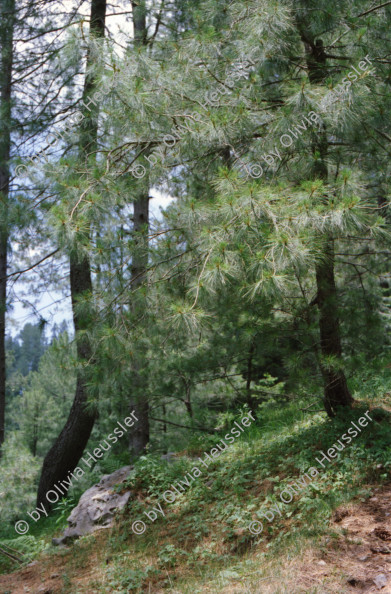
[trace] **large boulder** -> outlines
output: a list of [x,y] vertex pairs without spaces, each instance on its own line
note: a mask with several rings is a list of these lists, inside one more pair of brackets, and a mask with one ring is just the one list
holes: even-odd
[[123,482],[127,479],[133,466],[126,466],[111,474],[103,476],[99,483],[93,486],[82,495],[77,506],[72,511],[70,515],[67,519],[69,525],[65,530],[61,538],[56,538],[52,540],[54,545],[66,544],[82,536],[93,532],[97,530],[111,526],[114,516],[114,512],[124,508],[132,493],[128,491],[123,494],[116,493],[113,489],[114,486]]

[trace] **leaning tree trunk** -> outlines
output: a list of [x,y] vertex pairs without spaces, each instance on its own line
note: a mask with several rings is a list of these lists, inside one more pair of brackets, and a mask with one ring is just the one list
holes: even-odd
[[5,329],[7,276],[8,222],[8,202],[10,175],[9,170],[11,121],[11,97],[13,54],[13,35],[15,12],[15,0],[3,0],[0,16],[1,20],[0,27],[1,59],[0,70],[0,457],[1,455],[1,447],[5,438],[5,412],[6,392]]
[[[348,388],[346,378],[339,364],[342,354],[339,317],[338,312],[338,297],[336,288],[334,266],[334,241],[332,236],[328,235],[323,239],[322,252],[316,264],[317,302],[319,313],[319,323],[321,358],[321,371],[324,383],[324,405],[329,416],[334,416],[338,409],[344,406],[350,406],[353,400]],[[302,29],[299,22],[299,28],[302,40],[304,44],[309,77],[312,84],[321,83],[325,77],[326,56],[320,38],[316,41]],[[315,156],[314,175],[327,183],[328,173],[326,161],[328,148],[327,133],[325,126],[323,126],[318,137],[313,143],[313,152]]]
[[[69,473],[75,469],[89,440],[97,415],[96,408],[88,404],[88,396],[86,371],[82,368],[92,362],[92,348],[88,335],[88,331],[92,326],[93,312],[85,307],[80,311],[80,301],[85,300],[89,301],[92,294],[92,286],[90,260],[83,249],[81,254],[74,247],[70,254],[70,283],[74,326],[76,337],[77,353],[80,369],[77,374],[76,390],[73,404],[65,425],[56,441],[46,456],[44,461],[39,485],[37,501],[38,505],[45,501],[47,508],[46,494],[56,482],[66,479]],[[87,162],[93,160],[97,145],[98,117],[98,108],[90,100],[96,89],[95,77],[89,73],[93,59],[91,54],[88,50],[86,64],[86,74],[83,95],[83,101],[88,107],[83,107],[82,111],[84,118],[80,138],[80,158]],[[90,38],[103,38],[105,30],[106,0],[92,0],[91,5],[90,28]],[[87,232],[85,237],[80,237],[80,242],[84,248],[88,245],[89,235]]]
[[[134,201],[133,228],[135,250],[132,257],[131,276],[132,280],[133,298],[130,308],[135,322],[141,317],[146,307],[146,300],[138,289],[144,284],[148,263],[148,239],[149,217],[149,189],[148,178],[146,178],[140,196]],[[132,395],[130,409],[135,411],[135,415],[138,420],[129,438],[129,448],[134,456],[140,455],[145,449],[149,441],[149,407],[146,380],[143,368],[145,366],[146,356],[140,344],[132,361],[131,385]],[[136,2],[132,1],[132,12],[135,46],[142,46],[147,44],[146,12],[146,5],[145,0],[139,0]]]

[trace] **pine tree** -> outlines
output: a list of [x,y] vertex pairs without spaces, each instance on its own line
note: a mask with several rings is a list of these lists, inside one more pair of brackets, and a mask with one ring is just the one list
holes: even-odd
[[13,40],[15,17],[15,0],[6,0],[1,4],[0,15],[0,41],[1,49],[0,72],[0,457],[1,455],[1,447],[5,438],[5,399],[6,395],[5,336],[5,323],[7,296],[7,265],[9,230],[8,204],[9,200],[10,184],[11,118],[11,95],[13,72]]
[[[308,274],[303,274],[302,263],[306,262],[306,272],[311,271],[310,280],[316,284],[316,294],[306,304],[308,319],[312,324],[314,305],[319,309],[319,340],[314,333],[314,345],[318,363],[324,379],[325,405],[331,415],[341,406],[350,404],[352,400],[341,365],[342,349],[337,305],[340,301],[337,293],[334,266],[334,242],[355,228],[354,220],[362,220],[360,233],[363,239],[376,228],[376,220],[368,218],[364,224],[365,210],[356,199],[354,185],[344,186],[346,175],[340,171],[349,160],[341,161],[330,137],[338,132],[339,122],[330,122],[331,114],[322,115],[327,123],[318,126],[317,103],[326,93],[324,72],[328,57],[321,40],[317,40],[314,29],[324,27],[324,18],[311,23],[312,12],[306,8],[292,9],[290,15],[282,6],[278,12],[270,5],[261,17],[249,7],[243,19],[237,19],[239,6],[232,6],[230,34],[235,38],[235,48],[215,31],[206,33],[204,39],[187,41],[175,55],[167,52],[164,68],[160,69],[156,62],[148,62],[156,85],[169,90],[171,102],[154,94],[156,116],[153,122],[153,130],[163,128],[171,140],[160,142],[162,157],[150,174],[156,181],[162,178],[172,183],[171,169],[182,165],[176,188],[186,185],[190,195],[212,197],[211,184],[216,171],[215,164],[228,163],[235,169],[252,173],[251,161],[263,159],[272,166],[259,183],[275,185],[277,156],[282,161],[280,178],[283,183],[293,184],[292,197],[299,213],[304,213],[309,200],[308,219],[298,235],[291,226],[298,223],[287,202],[283,203],[284,208],[270,209],[277,220],[267,216],[271,226],[277,225],[276,234],[269,236],[274,251],[292,249],[292,258],[265,269],[270,277],[270,290],[281,289],[278,299],[284,299],[289,286],[280,281],[278,274],[284,274],[295,283],[308,283]],[[232,62],[233,54],[237,58],[254,53],[256,33],[261,35],[262,44],[257,47],[257,65],[255,75],[249,75],[229,93],[224,83],[224,68]],[[213,247],[206,241],[204,253],[207,258],[199,263],[200,279],[195,291],[207,285],[204,277],[218,276],[227,277],[217,259],[212,261]],[[262,191],[255,182],[245,185],[224,173],[217,185],[223,203],[230,200],[236,184],[243,194]],[[197,107],[199,122],[183,137],[183,122],[178,126],[178,114]],[[282,157],[271,154],[275,141],[285,135],[293,145],[293,138],[299,139]],[[218,80],[220,90],[205,104],[205,89],[212,85],[210,96]],[[246,208],[238,208],[238,220],[251,214],[251,205],[245,201]],[[348,6],[342,6],[334,21],[336,30],[341,29],[342,15]],[[297,78],[291,65],[304,61],[303,74]],[[266,282],[254,281],[254,290],[263,289],[268,299]],[[224,241],[225,236],[221,229],[212,235],[217,242]],[[275,200],[275,189],[270,192],[265,187],[265,199]],[[288,165],[292,163],[300,163],[300,176]],[[150,143],[159,146],[159,140],[149,132]],[[314,119],[306,123],[302,116],[314,113]],[[302,130],[310,129],[306,138],[296,125],[300,121]],[[167,149],[169,142],[175,144],[175,155]],[[224,39],[217,53],[213,51],[220,39]],[[303,178],[307,183],[307,196],[302,189]],[[203,181],[199,177],[195,168],[202,168]],[[200,222],[209,220],[205,215],[200,214]],[[351,58],[331,56],[338,61]],[[147,113],[149,105],[146,100],[143,106]],[[333,163],[330,172],[326,160]],[[173,129],[180,140],[174,140]],[[309,250],[304,243],[311,240]],[[343,225],[339,224],[338,217],[342,217]],[[149,124],[146,119],[145,136]],[[360,49],[357,60],[363,56]],[[315,196],[318,204],[311,203]],[[148,81],[144,89],[148,94]]]
[[[317,293],[315,300],[319,310],[320,347],[322,359],[320,365],[324,381],[324,399],[325,407],[329,415],[333,416],[338,408],[351,405],[353,400],[348,388],[344,372],[336,367],[342,356],[342,349],[339,324],[339,311],[334,269],[334,239],[332,235],[326,235],[321,249],[321,253],[316,264],[316,271]],[[299,32],[304,45],[309,79],[312,84],[322,84],[326,77],[326,54],[323,48],[322,38],[315,41],[311,31],[306,29],[306,18],[298,11],[297,19]],[[313,144],[312,150],[316,156],[314,164],[314,177],[323,180],[327,185],[328,179],[327,156],[328,150],[328,140],[326,127],[322,126],[318,138]],[[328,358],[335,358],[333,362],[325,362]]]
[[[69,472],[73,471],[81,457],[90,437],[97,415],[96,407],[89,405],[86,372],[81,368],[78,373],[74,401],[64,428],[47,454],[44,461],[38,489],[37,500],[38,504],[45,502],[45,496],[55,483],[65,479]],[[92,297],[92,285],[89,249],[90,230],[88,226],[76,232],[76,240],[70,251],[70,281],[74,324],[76,335],[77,353],[80,364],[91,364],[93,354],[88,332],[93,324],[93,312],[89,303]],[[91,49],[87,52],[85,81],[83,90],[84,120],[81,130],[79,157],[85,165],[94,160],[97,147],[98,119],[98,107],[91,100],[96,90],[96,82],[94,73],[90,71],[93,64],[94,56]],[[94,39],[103,39],[105,32],[106,0],[91,0],[90,33],[91,45]]]
[[[145,287],[148,262],[149,205],[150,193],[148,176],[139,183],[138,195],[133,204],[133,239],[135,247],[132,257],[131,272],[131,281],[134,292],[131,298],[130,308],[132,312],[132,316],[136,324],[139,317],[146,314],[147,304],[142,292]],[[133,356],[132,372],[129,386],[131,394],[130,411],[134,410],[138,421],[129,438],[129,443],[132,454],[137,456],[144,451],[149,441],[149,407],[145,376],[146,354],[140,343]],[[147,9],[145,0],[132,2],[134,41],[134,51],[147,47],[148,42],[147,35]]]

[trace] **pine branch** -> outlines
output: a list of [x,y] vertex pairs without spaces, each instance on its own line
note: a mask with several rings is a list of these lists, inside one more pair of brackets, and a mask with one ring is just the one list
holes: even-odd
[[359,18],[360,17],[365,16],[370,13],[375,11],[383,7],[391,4],[391,0],[388,1],[382,4],[372,8],[356,16],[355,18]]
[[214,433],[214,430],[209,429],[197,426],[192,427],[186,426],[179,424],[166,420],[158,419],[159,418],[150,417],[150,419],[163,423],[166,423],[177,427],[184,428],[191,430],[196,430],[206,432],[212,434]]
[[7,275],[4,277],[0,278],[0,280],[4,280],[5,278],[7,279],[13,276],[20,275],[26,272],[31,270],[36,267],[44,261],[48,259],[54,255],[58,252],[59,252],[59,249],[57,249],[50,253],[34,264],[25,269],[16,271]]

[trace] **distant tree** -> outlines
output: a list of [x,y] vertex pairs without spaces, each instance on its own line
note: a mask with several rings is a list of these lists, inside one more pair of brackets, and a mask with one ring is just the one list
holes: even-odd
[[54,341],[41,358],[36,370],[32,371],[27,378],[27,382],[20,395],[13,399],[12,406],[9,413],[13,422],[21,432],[23,443],[27,444],[34,456],[43,456],[59,433],[68,413],[75,387],[76,373],[72,361],[76,355],[66,332]]
[[28,375],[31,371],[37,371],[39,362],[47,347],[47,343],[44,332],[44,328],[39,324],[34,325],[30,323],[26,323],[14,342],[15,360],[15,366],[24,376]]

